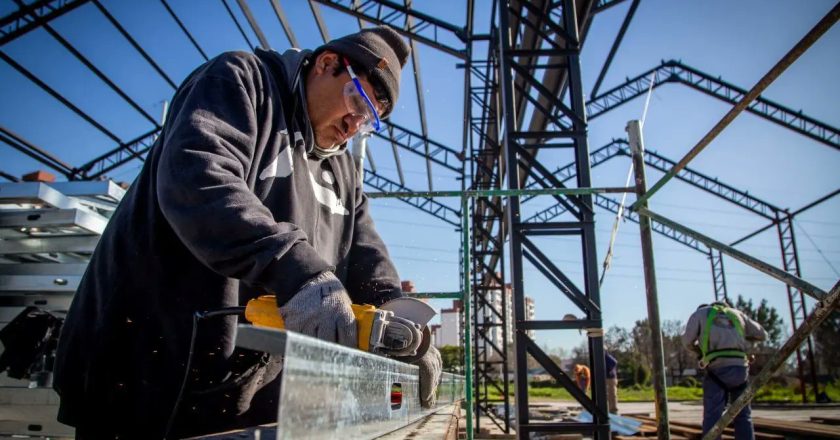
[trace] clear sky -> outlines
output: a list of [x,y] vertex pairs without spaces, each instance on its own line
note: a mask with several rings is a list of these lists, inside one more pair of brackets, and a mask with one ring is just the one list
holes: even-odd
[[[643,0],[600,91],[610,88],[659,64],[661,60],[674,59],[745,89],[749,89],[834,5],[834,1],[721,1],[683,2]],[[691,163],[690,167],[782,208],[796,209],[840,187],[840,154],[837,150],[745,112]],[[114,147],[114,143],[4,63],[0,63],[0,123],[71,164],[79,165]],[[34,31],[0,48],[125,141],[150,130],[153,126],[89,71],[43,30]],[[459,234],[450,225],[398,201],[374,200],[373,215],[404,279],[413,279],[420,291],[458,291]],[[173,90],[141,57],[90,2],[51,24],[146,111],[157,119]],[[840,26],[835,26],[764,92],[763,96],[836,127],[840,125]],[[730,109],[726,104],[682,85],[670,84],[654,89],[645,126],[646,147],[677,161]],[[177,84],[203,60],[159,2],[101,1]],[[764,220],[743,209],[674,180],[651,200],[651,209],[728,243],[766,224]],[[710,265],[704,255],[661,236],[654,237],[662,320],[685,319],[698,303],[713,299]],[[457,68],[459,59],[418,43],[422,81],[430,138],[458,150],[462,149],[463,71]],[[601,291],[606,326],[629,326],[646,315],[638,225],[624,222],[618,235],[613,263]],[[840,196],[797,217],[796,236],[804,278],[827,291],[840,277]],[[227,50],[249,48],[220,1],[169,0],[209,57]],[[625,2],[596,16],[585,43],[582,65],[586,91],[592,88],[630,2]],[[724,262],[730,296],[741,294],[756,300],[766,298],[788,319],[787,298],[783,284],[728,258]],[[593,150],[624,134],[626,122],[641,116],[644,99],[637,99],[597,118],[590,125],[590,146]],[[554,288],[526,263],[526,293],[535,298],[537,319],[553,319],[575,312]],[[306,1],[283,1],[300,46],[314,48],[323,42]],[[548,238],[537,243],[575,281],[581,277],[579,245],[568,238]],[[420,132],[414,81],[407,68],[399,102],[391,120]],[[290,46],[267,1],[249,1],[273,49],[282,50]],[[464,1],[414,1],[416,9],[460,26],[466,18]],[[774,265],[781,266],[778,238],[773,228],[738,247]],[[593,169],[593,186],[622,186],[628,173],[629,159],[617,158]],[[40,167],[37,163],[3,144],[0,148],[0,170],[17,176]],[[408,152],[399,151],[408,187],[427,190],[425,161]],[[397,181],[391,146],[374,140],[371,151],[380,174]],[[321,6],[332,38],[357,30],[356,20]],[[596,209],[598,262],[606,255],[613,214]],[[537,332],[538,343],[551,347],[570,348],[581,340],[576,332]],[[434,166],[434,189],[460,189],[455,172]],[[112,172],[114,180],[131,181],[140,165],[133,163]],[[550,169],[567,164],[570,157],[557,152],[540,156]],[[253,45],[258,43],[234,1],[228,0]],[[551,201],[538,198],[524,206],[527,214],[549,206]],[[476,27],[486,30],[485,2],[479,2]],[[1,0],[0,17],[17,8],[11,0]],[[648,169],[649,183],[662,175]],[[447,307],[447,302],[435,301],[436,307]]]

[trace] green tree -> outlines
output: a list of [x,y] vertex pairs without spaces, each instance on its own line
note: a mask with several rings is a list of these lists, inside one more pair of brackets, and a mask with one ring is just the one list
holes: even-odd
[[671,375],[672,383],[677,384],[679,379],[684,371],[689,368],[695,367],[697,359],[694,353],[688,350],[682,343],[681,335],[684,329],[683,323],[679,320],[665,320],[662,325],[663,341],[663,345],[665,360],[665,365],[668,369]]
[[840,377],[840,311],[834,311],[814,332],[813,336],[815,344],[815,358],[820,368],[820,372],[835,378]]
[[775,307],[769,306],[766,299],[762,299],[757,308],[753,303],[752,299],[747,300],[739,294],[733,308],[738,309],[757,322],[767,331],[768,335],[767,341],[758,344],[759,348],[777,348],[781,346],[782,340],[784,333],[784,323]]
[[463,347],[449,345],[445,345],[439,349],[441,356],[443,368],[444,371],[458,373],[462,373]]

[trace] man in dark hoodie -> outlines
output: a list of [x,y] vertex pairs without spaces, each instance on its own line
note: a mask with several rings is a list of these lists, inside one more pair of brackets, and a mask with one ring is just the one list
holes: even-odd
[[[80,439],[181,437],[221,431],[276,421],[278,382],[283,360],[234,347],[236,315],[216,316],[200,320],[193,335],[193,315],[240,305],[259,295],[275,295],[287,329],[352,346],[356,345],[356,325],[350,303],[380,304],[401,295],[399,277],[374,226],[352,158],[345,151],[347,140],[358,132],[375,130],[397,102],[400,75],[410,50],[404,40],[389,27],[374,27],[332,41],[314,51],[224,53],[201,66],[186,79],[174,96],[165,124],[141,171],[106,228],[78,290],[61,333],[56,360],[55,388],[61,398],[59,421],[75,426]],[[420,362],[421,401],[430,405],[440,376],[440,355],[432,348]],[[176,417],[172,417],[184,376],[188,377]],[[185,371],[192,336],[195,346],[190,372]]]

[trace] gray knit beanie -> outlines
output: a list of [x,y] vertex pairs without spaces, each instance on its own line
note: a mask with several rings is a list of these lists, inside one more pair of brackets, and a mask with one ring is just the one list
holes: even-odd
[[[369,80],[375,81],[383,86],[391,103],[390,110],[395,107],[399,93],[401,69],[405,64],[410,53],[410,47],[398,33],[388,26],[383,25],[371,28],[366,28],[356,33],[332,40],[318,50],[330,50],[347,57],[364,68],[368,73]],[[391,110],[381,116],[386,118]]]

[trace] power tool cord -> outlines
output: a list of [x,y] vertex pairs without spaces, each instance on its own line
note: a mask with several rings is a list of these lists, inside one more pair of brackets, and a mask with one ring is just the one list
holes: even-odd
[[194,312],[192,322],[192,327],[189,348],[185,371],[174,406],[167,423],[163,438],[165,440],[167,439],[169,435],[185,391],[194,354],[195,343],[197,336],[198,325],[199,321],[208,318],[219,316],[244,315],[245,306],[237,306],[235,307],[229,307],[215,310],[200,312]]

